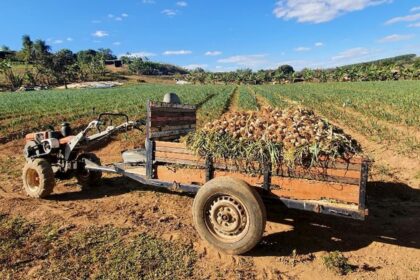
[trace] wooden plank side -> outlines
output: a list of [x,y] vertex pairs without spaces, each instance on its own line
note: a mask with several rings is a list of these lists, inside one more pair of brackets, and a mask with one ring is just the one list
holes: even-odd
[[[183,129],[196,128],[196,125],[194,124],[189,124],[185,125],[177,125],[173,126],[169,125],[158,127],[151,127],[151,131],[154,132],[163,131],[178,130]],[[185,148],[184,150],[186,150]]]
[[[291,173],[286,167],[283,173],[274,173],[274,175],[279,175],[285,177],[301,178],[331,182],[338,182],[348,184],[358,185],[360,181],[360,171],[352,171],[332,169],[321,169],[317,168],[307,169],[299,168],[295,168]],[[158,158],[164,162],[173,162],[184,161],[201,163],[205,161],[199,156],[185,152],[178,152],[184,150],[177,148],[175,149],[166,147],[163,152],[160,147],[155,150],[155,157]],[[225,169],[228,171],[243,171],[238,168],[238,166],[228,162],[222,161],[215,161],[214,166],[219,169]]]
[[359,164],[359,169],[357,170],[334,169],[330,168],[323,168],[319,167],[305,168],[301,166],[297,166],[292,169],[285,166],[280,167],[275,170],[273,174],[286,177],[291,176],[298,176],[304,174],[319,175],[343,177],[357,179],[359,180],[361,176],[361,167]]
[[150,138],[153,139],[162,137],[175,136],[180,136],[188,134],[190,132],[194,131],[194,128],[188,128],[190,129],[172,130],[168,131],[152,132],[150,134]]
[[194,184],[203,185],[205,182],[205,169],[185,169],[187,168],[179,169],[173,169],[166,166],[159,165],[156,169],[157,179],[168,182],[175,182],[183,184]]
[[196,121],[196,117],[195,115],[187,116],[179,116],[173,115],[175,116],[157,116],[153,117],[152,115],[151,120],[152,124],[155,122],[165,122],[177,120],[178,121]]
[[323,199],[330,200],[335,200],[345,202],[359,204],[359,185],[354,185],[338,183],[330,183],[322,181],[310,180],[272,176],[272,193],[280,197],[283,197],[297,199],[310,199],[319,200]]
[[196,111],[194,110],[188,112],[178,111],[167,112],[163,111],[159,111],[153,110],[151,113],[150,117],[153,119],[153,118],[162,117],[193,117],[196,115]]
[[155,152],[155,157],[158,158],[165,158],[174,159],[185,160],[196,161],[205,160],[198,156],[191,154],[181,153],[165,152],[157,150]]
[[191,151],[184,149],[175,148],[169,147],[156,147],[156,151],[165,152],[175,153],[184,154],[188,154],[193,155],[195,154]]
[[167,126],[171,126],[190,125],[195,125],[197,121],[193,120],[185,120],[171,119],[173,120],[162,121],[158,121],[149,123],[149,126],[153,128],[158,128]]
[[[348,160],[340,159],[336,159],[333,161],[328,161],[328,168],[342,169],[355,170],[360,170],[360,163],[367,160],[366,158],[360,157],[354,157]],[[170,143],[162,141],[160,143],[156,143],[157,145],[171,147],[182,148],[187,149],[186,144],[187,143]],[[354,167],[352,168],[347,168],[349,167]],[[324,160],[326,160],[325,157]]]
[[160,147],[169,147],[181,149],[187,149],[185,143],[174,142],[162,141],[157,141],[155,142],[156,146],[156,150],[157,149]]
[[[301,179],[296,179],[280,177],[272,177],[272,188],[271,192],[275,195],[279,197],[303,200],[333,200],[348,203],[358,204],[359,200],[359,187],[355,185],[332,183]],[[173,169],[169,167],[161,165],[157,167],[157,178],[162,181],[173,182],[184,184],[197,184],[201,185],[205,183],[205,169],[189,169],[185,168],[179,169]],[[264,176],[253,176],[237,172],[224,171],[220,170],[215,170],[214,177],[227,176],[243,180],[252,186],[262,186],[264,181]]]

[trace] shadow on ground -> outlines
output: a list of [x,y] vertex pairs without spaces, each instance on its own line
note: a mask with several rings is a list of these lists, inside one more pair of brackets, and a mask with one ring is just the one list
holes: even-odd
[[263,237],[261,244],[251,251],[249,255],[258,256],[290,256],[295,249],[298,254],[307,254],[322,251],[333,251],[337,250],[342,252],[356,250],[366,247],[374,241],[403,247],[420,249],[420,204],[420,190],[412,188],[405,184],[397,183],[370,182],[367,189],[369,214],[365,221],[360,221],[313,213],[286,209],[280,205],[267,204],[268,220],[277,223],[292,225],[293,230],[273,233]]
[[[337,250],[343,252],[357,250],[368,246],[374,241],[403,247],[420,249],[420,228],[415,225],[420,225],[420,190],[401,183],[369,182],[367,190],[369,214],[365,221],[361,221],[309,212],[288,209],[279,203],[270,202],[266,204],[269,221],[281,224],[290,225],[293,230],[271,233],[263,237],[262,242],[248,254],[252,256],[290,256],[295,249],[298,254],[307,254],[322,251],[333,251]],[[164,189],[157,189],[149,186],[145,186],[123,177],[103,178],[100,186],[94,190],[73,192],[66,192],[53,195],[48,199],[62,201],[73,201],[117,196],[134,191],[157,191],[177,195],[186,195]]]

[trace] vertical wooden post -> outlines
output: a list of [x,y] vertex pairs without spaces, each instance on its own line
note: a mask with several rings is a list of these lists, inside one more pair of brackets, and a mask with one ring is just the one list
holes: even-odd
[[206,171],[205,178],[206,182],[210,181],[214,177],[214,173],[213,160],[211,156],[207,156],[206,158],[205,165]]
[[151,120],[151,115],[150,100],[148,100],[147,103],[147,108],[146,129],[146,141],[145,145],[146,151],[146,177],[149,179],[153,179],[153,157],[154,143],[150,138],[151,130],[150,132]]
[[271,162],[264,164],[263,177],[264,181],[263,182],[263,189],[270,191],[271,183],[272,167]]
[[365,160],[363,160],[361,164],[361,171],[359,196],[359,204],[358,206],[359,210],[363,210],[366,209],[366,189],[368,178],[368,174],[369,164],[370,163]]

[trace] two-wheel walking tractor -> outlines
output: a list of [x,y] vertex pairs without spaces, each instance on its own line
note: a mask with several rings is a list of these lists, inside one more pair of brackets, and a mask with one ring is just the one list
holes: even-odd
[[[27,144],[24,151],[27,162],[23,170],[24,191],[31,197],[42,198],[52,193],[56,178],[75,176],[82,187],[86,188],[98,182],[103,172],[117,173],[146,185],[196,194],[193,204],[193,219],[195,227],[201,237],[217,249],[229,254],[242,254],[252,249],[261,239],[266,225],[266,209],[261,195],[272,198],[289,208],[304,210],[344,217],[363,220],[367,214],[366,199],[366,190],[369,162],[363,158],[353,158],[349,160],[336,160],[325,164],[322,168],[314,167],[308,170],[297,167],[293,170],[283,167],[268,169],[261,175],[248,174],[236,165],[223,160],[199,157],[187,149],[184,143],[178,142],[181,137],[196,129],[196,106],[180,104],[179,99],[173,94],[168,95],[163,102],[147,102],[147,117],[145,121],[129,122],[125,115],[126,121],[118,126],[109,126],[101,132],[100,126],[104,124],[102,118],[111,114],[103,114],[96,120],[91,122],[86,129],[73,137],[68,125],[64,124],[61,131],[49,131],[30,134],[26,136]],[[98,157],[86,151],[100,141],[119,131],[138,127],[145,125],[146,133],[145,148],[122,152],[122,162],[102,166]],[[99,132],[90,135],[89,131],[96,128]]]

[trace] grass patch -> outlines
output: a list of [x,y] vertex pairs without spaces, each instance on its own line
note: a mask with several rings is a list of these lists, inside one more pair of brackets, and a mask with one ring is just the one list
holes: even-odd
[[27,272],[31,271],[30,277],[40,279],[175,279],[185,279],[193,276],[193,268],[197,257],[192,247],[167,241],[145,234],[134,234],[128,229],[124,229],[107,226],[83,228],[77,231],[60,230],[61,228],[50,226],[39,226],[28,222],[21,218],[13,218],[3,214],[0,218],[0,279],[7,279],[19,278],[27,276]]
[[333,252],[328,253],[322,257],[323,262],[327,269],[331,270],[341,275],[345,275],[349,273],[353,270],[352,266],[348,263],[348,258],[345,257],[341,252],[337,251],[333,251]]

